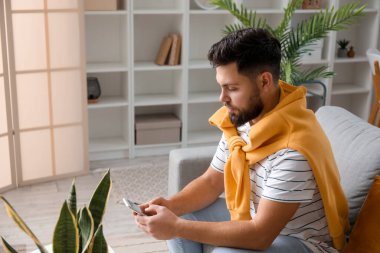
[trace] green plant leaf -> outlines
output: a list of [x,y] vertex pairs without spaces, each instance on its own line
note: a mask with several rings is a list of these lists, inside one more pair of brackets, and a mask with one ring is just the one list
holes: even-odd
[[266,18],[257,17],[257,13],[253,11],[246,8],[242,5],[238,7],[234,1],[228,0],[210,0],[210,3],[220,8],[228,10],[240,23],[236,24],[228,25],[224,31],[227,34],[234,31],[249,27],[258,28],[263,28],[268,29],[271,33],[273,30],[267,23]]
[[53,238],[53,253],[77,253],[79,249],[79,234],[75,217],[71,212],[68,205],[67,201],[65,201],[62,206],[59,218],[55,227]]
[[102,219],[109,197],[110,192],[112,187],[112,183],[110,177],[110,170],[108,170],[98,185],[92,197],[89,205],[89,209],[92,215],[94,222],[94,228],[96,231],[98,227],[101,223]]
[[103,231],[103,227],[104,226],[100,225],[95,233],[90,249],[89,253],[106,253],[108,252],[108,248],[107,243],[104,236]]
[[2,237],[1,236],[2,242],[2,244],[6,252],[7,253],[17,253],[17,252],[6,240]]
[[72,182],[68,198],[68,205],[72,213],[77,216],[77,203],[76,192],[75,181],[75,177]]
[[[332,72],[317,66],[315,71],[300,71],[301,64],[300,60],[300,56],[305,53],[311,51],[306,47],[327,36],[329,31],[336,31],[346,29],[356,22],[358,18],[364,15],[364,10],[367,4],[360,4],[360,2],[348,3],[335,10],[334,6],[311,16],[307,19],[299,23],[294,27],[290,27],[290,22],[296,10],[301,6],[302,0],[289,0],[287,5],[284,9],[284,17],[276,28],[270,27],[265,19],[257,19],[256,13],[249,10],[242,5],[239,8],[233,0],[211,0],[210,2],[215,5],[230,12],[241,23],[235,23],[225,26],[224,32],[228,33],[248,27],[257,28],[265,28],[270,32],[280,41],[282,53],[281,68],[281,79],[291,84],[298,83],[302,80],[305,80],[307,76],[302,76],[304,74],[315,79],[333,76]],[[319,72],[320,76],[317,75]]]
[[84,207],[81,211],[78,224],[79,225],[81,242],[81,252],[85,252],[88,248],[91,242],[92,237],[94,233],[94,222],[91,214],[88,208]]
[[34,242],[38,248],[42,253],[47,253],[47,251],[43,245],[40,241],[34,234],[31,230],[26,224],[16,211],[11,205],[4,197],[0,195],[0,198],[3,202],[5,206],[8,216],[13,219],[13,220],[19,228],[27,234]]
[[289,2],[289,3],[284,10],[284,16],[279,25],[274,31],[274,36],[281,41],[281,37],[282,39],[285,32],[286,31],[287,31],[290,26],[290,22],[293,15],[296,9],[298,9],[302,4],[304,0],[296,0]]

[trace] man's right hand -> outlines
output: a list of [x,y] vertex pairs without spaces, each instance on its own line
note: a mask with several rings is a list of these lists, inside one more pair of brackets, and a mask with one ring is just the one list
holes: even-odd
[[154,214],[150,214],[149,211],[146,211],[146,207],[147,209],[150,204],[152,204],[162,206],[164,206],[168,208],[168,209],[174,213],[176,213],[171,204],[169,200],[163,197],[159,197],[155,198],[146,203],[140,205],[140,208],[148,215],[152,215]]

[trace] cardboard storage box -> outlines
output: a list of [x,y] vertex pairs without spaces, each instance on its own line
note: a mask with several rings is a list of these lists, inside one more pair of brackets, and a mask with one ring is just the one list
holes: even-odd
[[118,9],[118,0],[85,0],[84,7],[85,10],[96,11],[113,11]]
[[135,123],[135,141],[136,145],[154,144],[169,143],[175,143],[180,142],[180,137],[181,121],[175,116],[171,114],[154,114],[150,115],[140,115],[136,116]]

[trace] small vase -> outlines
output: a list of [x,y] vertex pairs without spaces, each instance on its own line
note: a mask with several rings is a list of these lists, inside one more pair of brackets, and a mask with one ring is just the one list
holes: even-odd
[[87,77],[87,95],[88,103],[96,103],[101,94],[101,89],[98,78],[96,77]]
[[347,53],[347,56],[351,58],[353,58],[355,56],[355,52],[353,48],[353,46],[351,46]]
[[337,55],[340,59],[341,58],[347,57],[347,49],[345,48],[338,48]]

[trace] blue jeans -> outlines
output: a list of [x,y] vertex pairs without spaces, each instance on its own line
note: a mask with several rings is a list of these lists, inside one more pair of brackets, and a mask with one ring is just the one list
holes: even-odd
[[[253,253],[257,252],[264,253],[282,253],[286,252],[299,253],[311,253],[312,251],[299,240],[293,237],[279,235],[272,244],[271,247],[264,251],[256,251],[222,247],[217,247],[188,240],[180,238],[176,238],[168,241],[167,242],[170,253]],[[224,199],[219,199],[206,208],[193,213],[184,215],[182,218],[189,220],[204,221],[214,221],[214,222],[230,220],[230,216]]]

